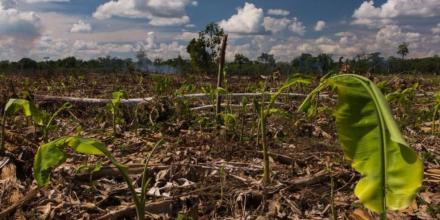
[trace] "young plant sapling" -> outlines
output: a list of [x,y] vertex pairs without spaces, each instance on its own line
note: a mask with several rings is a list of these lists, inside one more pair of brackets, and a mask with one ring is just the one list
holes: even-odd
[[287,81],[273,94],[272,94],[268,103],[269,104],[265,104],[265,98],[266,94],[263,89],[262,100],[261,104],[254,102],[254,106],[255,106],[259,117],[258,121],[260,132],[262,149],[263,151],[263,169],[264,167],[263,176],[263,184],[266,185],[270,184],[271,180],[270,173],[270,168],[269,153],[267,137],[267,120],[271,115],[278,114],[285,114],[282,110],[274,107],[275,102],[282,93],[287,89],[294,85],[299,84],[306,84],[310,83],[310,80],[300,76],[296,76],[291,78]]
[[109,110],[112,116],[112,120],[113,134],[116,135],[117,135],[117,124],[120,119],[119,117],[120,113],[121,100],[124,98],[126,99],[128,97],[125,91],[120,90],[112,93],[112,98],[110,103],[108,103],[107,107]]
[[15,114],[19,112],[21,109],[26,117],[31,117],[34,123],[40,126],[44,126],[43,115],[33,103],[27,100],[23,99],[9,99],[5,106],[2,119],[1,138],[2,138],[0,146],[0,151],[4,151],[3,150],[5,143],[5,131],[6,121],[7,117]]
[[127,184],[136,208],[137,220],[144,220],[145,210],[146,190],[149,183],[149,179],[147,176],[148,164],[155,150],[164,143],[162,140],[156,143],[146,160],[142,174],[141,191],[140,195],[137,194],[135,185],[129,175],[127,167],[119,163],[107,149],[105,145],[100,141],[78,137],[63,137],[40,146],[35,156],[34,160],[33,169],[34,177],[39,187],[43,187],[49,185],[50,181],[50,175],[51,171],[65,162],[67,158],[66,149],[70,148],[79,153],[87,155],[95,155],[107,157],[111,162],[120,172]]
[[298,110],[305,112],[313,105],[312,101],[320,91],[330,86],[336,88],[339,100],[335,113],[338,138],[346,159],[350,161],[353,168],[361,174],[361,178],[355,188],[355,194],[366,208],[380,214],[381,219],[386,219],[386,211],[404,209],[412,203],[418,190],[421,186],[423,178],[423,164],[418,155],[406,142],[400,132],[399,128],[394,120],[389,106],[384,96],[374,83],[362,76],[351,74],[334,75],[323,80],[317,88],[310,93]]

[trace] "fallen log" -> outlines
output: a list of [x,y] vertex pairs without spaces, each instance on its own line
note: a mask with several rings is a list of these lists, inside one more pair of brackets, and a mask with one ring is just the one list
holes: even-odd
[[[45,102],[69,102],[74,103],[95,104],[106,104],[112,101],[110,100],[112,99],[92,98],[88,98],[70,97],[60,96],[40,95],[35,95],[34,97],[36,101]],[[147,103],[153,100],[155,98],[151,97],[150,97],[145,98],[124,99],[121,99],[121,103],[124,104],[134,104]]]
[[[193,111],[204,110],[208,109],[212,109],[216,107],[216,105],[203,105],[205,106],[200,106],[191,108],[190,110]],[[243,108],[243,105],[237,104],[222,103],[221,106],[224,107],[228,107],[238,109]],[[280,102],[276,102],[273,104],[280,106],[286,105],[285,104]],[[245,106],[249,107],[254,105],[253,104],[248,104]],[[269,103],[267,102],[266,102],[264,103]]]
[[[88,98],[74,97],[62,96],[40,95],[35,95],[34,97],[36,101],[43,102],[69,102],[73,103],[96,104],[106,104],[112,101],[111,99],[101,98]],[[153,101],[156,97],[146,97],[144,98],[121,99],[121,104],[138,104],[147,103]],[[247,97],[256,97],[264,95],[271,95],[275,93],[230,93],[221,96],[234,98]],[[202,93],[197,93],[193,94],[188,94],[174,97],[180,99],[190,99],[194,98],[203,99],[208,99],[209,95]],[[283,93],[280,95],[291,97],[301,97],[303,98],[307,96],[306,94],[296,93]],[[329,98],[328,94],[320,94],[320,98]]]

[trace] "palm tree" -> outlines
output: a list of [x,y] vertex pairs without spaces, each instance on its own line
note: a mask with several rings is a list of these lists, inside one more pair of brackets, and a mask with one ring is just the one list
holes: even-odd
[[409,44],[405,42],[404,42],[398,46],[397,54],[401,55],[402,56],[402,60],[403,60],[405,56],[409,53],[409,49],[408,48]]

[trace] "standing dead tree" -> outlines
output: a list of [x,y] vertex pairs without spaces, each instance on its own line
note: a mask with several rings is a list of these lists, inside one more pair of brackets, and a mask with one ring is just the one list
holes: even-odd
[[222,41],[219,59],[218,79],[217,84],[217,88],[216,107],[216,115],[218,120],[221,111],[221,107],[222,97],[219,93],[220,88],[222,88],[224,79],[224,72],[225,56],[227,44],[228,35],[226,34],[225,34]]

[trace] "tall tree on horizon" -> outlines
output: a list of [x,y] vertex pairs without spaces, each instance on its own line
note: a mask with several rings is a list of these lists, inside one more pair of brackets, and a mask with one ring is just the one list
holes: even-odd
[[409,52],[409,49],[408,48],[409,44],[405,42],[401,43],[398,47],[397,54],[401,55],[402,59],[403,61],[405,57]]
[[191,58],[191,63],[194,69],[199,72],[211,73],[215,72],[215,65],[217,61],[221,43],[221,40],[224,35],[224,31],[217,23],[211,23],[206,26],[204,30],[200,32],[198,38],[193,38],[189,43],[187,47],[187,51]]

